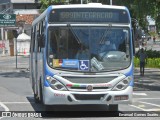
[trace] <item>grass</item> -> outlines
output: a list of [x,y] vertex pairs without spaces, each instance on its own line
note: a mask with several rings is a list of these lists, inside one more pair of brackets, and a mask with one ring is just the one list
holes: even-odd
[[[144,67],[151,68],[160,68],[160,58],[148,58],[146,64],[146,66]],[[139,58],[135,57],[134,59],[134,63],[135,67],[139,67],[140,63]]]

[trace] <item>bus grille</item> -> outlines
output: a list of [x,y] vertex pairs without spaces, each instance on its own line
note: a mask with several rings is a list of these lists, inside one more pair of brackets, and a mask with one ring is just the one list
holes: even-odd
[[73,94],[76,99],[79,100],[100,100],[104,98],[105,94]]
[[[86,90],[86,87],[69,87],[72,89],[76,89],[79,90],[77,89],[82,90]],[[109,87],[93,87],[93,90],[104,89],[109,89]]]
[[77,83],[90,84],[91,83],[92,84],[103,83],[107,83],[116,78],[117,76],[103,77],[81,77],[83,76],[79,77],[73,77],[65,76],[63,77],[73,83]]
[[77,77],[69,76],[65,76],[64,78],[73,83],[70,84],[72,85],[68,85],[67,88],[72,91],[90,91],[88,90],[87,90],[87,86],[90,85],[93,87],[91,91],[102,91],[109,90],[114,86],[109,85],[111,84],[106,84],[116,78],[118,76],[114,76],[100,77]]

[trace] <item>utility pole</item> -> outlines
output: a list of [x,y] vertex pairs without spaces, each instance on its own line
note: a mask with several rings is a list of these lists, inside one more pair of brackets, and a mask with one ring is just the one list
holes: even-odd
[[81,4],[83,4],[83,0],[81,0]]
[[13,35],[16,41],[16,70],[17,68],[17,43],[18,31],[16,30],[12,30]]
[[110,5],[112,5],[112,0],[110,0]]

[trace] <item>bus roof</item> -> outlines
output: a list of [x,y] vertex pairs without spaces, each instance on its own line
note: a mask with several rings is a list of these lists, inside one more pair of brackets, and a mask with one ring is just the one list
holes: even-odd
[[52,5],[47,8],[42,14],[33,21],[32,25],[34,25],[39,21],[46,17],[49,13],[51,10],[56,9],[71,8],[102,8],[113,9],[117,9],[118,10],[119,9],[128,11],[127,7],[123,6],[108,5],[104,5],[100,3],[91,3],[87,4],[76,4],[62,5]]
[[58,9],[63,8],[102,8],[115,9],[126,9],[126,7],[125,6],[121,6],[109,5],[104,5],[100,3],[91,3],[87,4],[77,4],[63,5],[51,5],[52,9],[56,9],[60,8]]

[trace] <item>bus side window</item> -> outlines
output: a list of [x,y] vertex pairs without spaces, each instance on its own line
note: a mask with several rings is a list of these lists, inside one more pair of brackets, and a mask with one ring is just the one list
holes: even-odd
[[42,28],[42,23],[39,23],[39,30],[37,31],[37,35],[38,47],[38,52],[41,52],[41,42],[40,38],[41,40]]
[[35,29],[34,31],[35,27],[34,28],[33,26],[32,30],[31,34],[32,32],[31,37],[30,49],[30,53],[33,53],[34,46],[35,34]]

